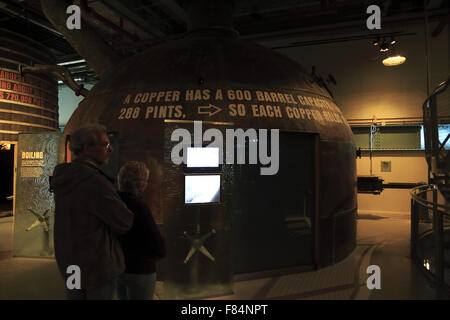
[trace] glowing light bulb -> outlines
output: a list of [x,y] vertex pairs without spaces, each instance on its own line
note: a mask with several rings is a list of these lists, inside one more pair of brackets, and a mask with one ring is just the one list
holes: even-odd
[[406,60],[407,59],[403,56],[399,55],[395,56],[391,56],[387,58],[382,61],[385,66],[395,66],[403,64]]

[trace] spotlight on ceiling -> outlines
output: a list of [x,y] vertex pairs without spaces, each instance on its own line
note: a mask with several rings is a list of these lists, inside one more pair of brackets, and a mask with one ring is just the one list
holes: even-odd
[[390,42],[392,45],[396,43],[396,41],[393,36],[391,38],[391,42]]
[[385,42],[383,42],[382,44],[381,42],[380,48],[380,52],[385,52],[389,51],[389,44]]
[[396,55],[392,55],[386,58],[382,61],[383,65],[388,66],[395,66],[403,64],[406,60],[406,59],[407,58],[402,55],[398,54]]
[[379,38],[378,37],[377,39],[376,39],[371,43],[375,46],[378,46],[380,42]]

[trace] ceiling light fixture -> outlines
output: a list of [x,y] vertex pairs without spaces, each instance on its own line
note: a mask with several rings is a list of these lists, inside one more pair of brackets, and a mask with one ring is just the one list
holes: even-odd
[[395,66],[403,64],[406,60],[406,59],[407,58],[402,55],[398,54],[396,55],[392,55],[386,58],[382,61],[383,65],[388,66]]
[[60,66],[70,65],[79,63],[83,63],[87,61],[83,59],[80,60],[70,61],[57,64]]
[[386,56],[382,61],[383,65],[390,67],[393,66],[397,66],[402,64],[406,62],[406,57],[403,55],[398,53],[396,49],[396,45],[394,47],[395,41],[392,35],[391,40],[391,53],[387,55]]
[[383,42],[380,46],[380,52],[385,52],[389,51],[389,44],[385,42]]

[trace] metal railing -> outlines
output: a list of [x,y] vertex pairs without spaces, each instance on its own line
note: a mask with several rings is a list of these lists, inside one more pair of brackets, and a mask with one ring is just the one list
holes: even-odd
[[438,85],[431,96],[427,98],[423,105],[423,118],[424,128],[425,150],[425,156],[427,161],[429,174],[429,183],[439,184],[441,189],[444,187],[448,193],[447,197],[450,197],[450,191],[449,187],[450,179],[450,151],[445,147],[450,138],[450,133],[442,142],[439,138],[439,124],[450,123],[450,89],[450,78]]
[[411,192],[411,257],[431,279],[438,290],[445,289],[450,292],[450,207],[437,203],[442,199],[438,199],[439,195],[439,188],[435,185],[424,185],[413,188]]

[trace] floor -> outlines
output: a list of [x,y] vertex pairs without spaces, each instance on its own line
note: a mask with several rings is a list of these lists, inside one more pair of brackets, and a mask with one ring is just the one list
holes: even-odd
[[0,218],[10,216],[12,216],[13,212],[12,207],[12,201],[5,202],[1,202],[0,200]]
[[[233,296],[219,297],[213,299],[282,299],[286,300],[307,299],[336,300],[377,300],[418,299],[422,300],[433,299],[449,299],[450,297],[443,293],[438,294],[429,281],[418,267],[414,265],[409,257],[410,225],[409,215],[395,215],[388,216],[360,215],[357,227],[357,247],[351,255],[336,265],[311,272],[307,272],[243,281],[235,281],[233,286],[234,292]],[[0,300],[9,299],[64,299],[64,283],[60,277],[54,259],[15,258],[11,257],[12,243],[13,217],[2,217],[0,221]],[[376,265],[380,267],[381,281],[381,289],[367,289],[366,281],[371,275],[366,272],[369,265]],[[164,287],[162,282],[157,282],[156,299],[164,299]]]

